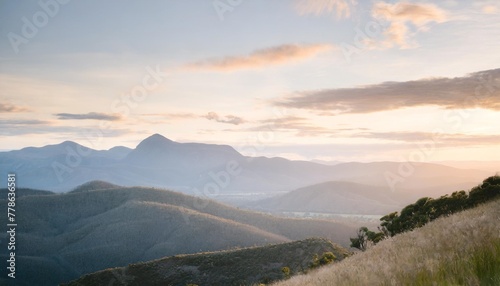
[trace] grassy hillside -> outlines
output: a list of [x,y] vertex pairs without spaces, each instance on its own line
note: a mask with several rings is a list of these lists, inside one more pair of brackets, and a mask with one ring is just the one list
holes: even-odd
[[[313,262],[315,255],[320,257],[327,252],[332,252],[338,262],[349,254],[345,249],[324,239],[308,239],[302,241],[228,251],[187,255],[178,255],[144,263],[133,264],[126,267],[103,270],[83,277],[68,284],[68,286],[91,285],[139,285],[186,285],[190,284],[203,285],[250,285],[258,283],[267,283],[285,278],[298,272],[307,270]],[[288,267],[289,273],[283,273],[283,267]]]
[[364,252],[355,255],[337,264],[325,267],[313,273],[294,277],[284,282],[277,283],[276,286],[333,285],[500,285],[500,199],[447,217],[442,217],[416,230],[398,235],[383,241]]
[[[115,267],[172,255],[222,250],[237,247],[245,247],[303,239],[315,236],[328,238],[348,246],[348,238],[355,231],[354,227],[330,221],[286,219],[238,209],[210,201],[160,189],[111,187],[105,184],[106,189],[94,190],[87,185],[79,191],[61,194],[19,197],[16,204],[17,234],[17,253],[19,269],[25,269],[29,275],[20,275],[16,285],[51,285],[77,278],[84,274],[111,267]],[[4,200],[0,202],[0,212],[6,213],[7,202]],[[6,258],[6,248],[2,247],[0,260]],[[0,236],[1,241],[6,241],[6,231],[1,231]],[[102,182],[97,182],[96,187],[103,186]],[[1,269],[0,275],[7,270]]]

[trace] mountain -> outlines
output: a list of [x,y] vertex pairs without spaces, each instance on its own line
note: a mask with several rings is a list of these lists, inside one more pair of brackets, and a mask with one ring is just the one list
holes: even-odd
[[111,181],[116,183],[123,182],[133,184],[135,180],[129,180],[126,173],[120,172],[113,172],[112,170],[123,157],[130,152],[129,148],[119,146],[106,150],[98,151],[70,141],[66,141],[56,145],[49,145],[37,148],[33,147],[29,147],[18,150],[6,152],[0,152],[0,170],[4,173],[16,173],[18,186],[27,188],[40,189],[49,189],[56,192],[67,191],[74,188],[79,185],[92,180],[100,180]]
[[441,161],[436,163],[457,168],[470,168],[474,169],[487,171],[495,173],[500,173],[500,161]]
[[323,213],[346,214],[362,214],[373,215],[378,214],[383,215],[398,210],[405,205],[405,201],[411,202],[414,198],[404,200],[401,193],[394,193],[388,188],[372,186],[349,182],[342,182],[334,181],[314,185],[298,189],[290,192],[283,195],[250,203],[249,206],[255,209],[273,212],[310,212]]
[[304,187],[284,194],[244,204],[244,206],[252,209],[274,213],[289,212],[303,212],[316,213],[370,215],[384,215],[398,210],[424,196],[437,197],[459,190],[469,189],[476,183],[465,183],[442,185],[417,189],[413,189],[399,188],[394,191],[387,186],[368,185],[364,184],[342,181],[331,181]]
[[[18,197],[16,203],[16,222],[18,226],[16,234],[16,253],[18,269],[23,269],[23,274],[16,278],[16,285],[53,285],[75,279],[84,274],[111,267],[124,266],[130,264],[174,255],[223,250],[236,247],[245,247],[286,242],[314,237],[324,237],[339,243],[345,247],[349,245],[349,237],[356,231],[353,226],[326,220],[305,220],[281,218],[250,211],[242,210],[212,201],[162,189],[114,186],[104,182],[95,181],[84,185],[68,193]],[[7,235],[5,223],[0,232],[0,241],[7,241]],[[4,198],[0,203],[0,212],[7,213],[7,202]],[[7,257],[7,247],[1,247],[0,252],[0,259],[4,261]],[[0,277],[6,277],[6,268],[1,268]]]
[[355,254],[339,263],[324,267],[319,271],[300,276],[296,276],[274,285],[278,286],[327,285],[457,285],[500,285],[500,226],[499,222],[500,214],[500,199],[475,208],[437,219],[417,229],[386,239],[364,252]]
[[98,190],[113,189],[119,188],[122,186],[120,186],[103,181],[98,180],[94,180],[81,185],[70,191],[70,193],[83,192]]
[[[288,275],[292,275],[308,269],[313,261],[314,256],[322,257],[323,253],[330,252],[336,256],[335,261],[342,261],[348,254],[347,250],[324,239],[313,238],[305,240],[259,247],[248,248],[228,251],[185,255],[178,255],[148,262],[129,265],[125,267],[104,270],[84,276],[79,279],[67,284],[67,286],[88,285],[210,285],[256,285],[260,283],[269,283],[283,279]],[[289,274],[285,274],[281,269],[288,266]]]
[[228,161],[235,160],[242,160],[244,157],[231,147],[227,145],[199,144],[200,143],[178,143],[170,140],[163,136],[158,134],[154,134],[141,142],[135,149],[130,152],[123,163],[145,167],[151,169],[165,168],[176,170],[194,170],[194,172],[199,172],[208,171],[215,166],[224,166]]
[[136,148],[116,147],[106,150],[94,150],[70,141],[38,148],[30,147],[15,151],[0,152],[0,172],[15,172],[18,176],[19,187],[42,189],[48,189],[58,192],[66,192],[88,181],[100,180],[123,186],[145,186],[167,188],[189,194],[208,197],[223,201],[233,201],[243,198],[247,200],[260,198],[274,194],[329,181],[344,181],[382,187],[388,187],[396,191],[401,188],[422,189],[461,184],[470,188],[477,181],[492,174],[490,172],[467,169],[460,169],[431,163],[385,162],[363,163],[340,163],[332,166],[305,161],[292,161],[282,158],[248,157],[244,156],[228,145],[175,142],[159,134],[154,134],[141,142]]

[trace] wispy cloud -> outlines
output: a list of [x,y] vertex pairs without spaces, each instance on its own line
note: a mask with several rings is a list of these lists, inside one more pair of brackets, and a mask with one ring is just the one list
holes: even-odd
[[389,25],[384,32],[385,39],[380,43],[370,43],[372,47],[378,45],[379,48],[389,48],[395,46],[402,48],[410,48],[416,46],[412,39],[416,32],[428,30],[428,24],[432,22],[441,23],[447,20],[448,17],[445,11],[433,4],[423,3],[417,3],[401,2],[393,4],[382,2],[378,2],[373,6],[372,15],[375,19],[388,21]]
[[199,117],[199,116],[193,113],[185,112],[180,112],[174,113],[176,112],[172,113],[157,113],[141,114],[141,116],[152,117],[160,118],[170,120],[175,120],[190,119]]
[[477,135],[463,134],[458,133],[454,134],[432,133],[427,132],[366,132],[353,135],[353,137],[369,138],[376,139],[381,139],[393,141],[409,142],[409,143],[433,141],[437,144],[452,145],[452,146],[475,145],[483,145],[500,144],[500,135],[490,134],[481,134]]
[[16,105],[0,103],[0,113],[10,113],[25,112],[30,111],[28,108],[16,106]]
[[91,113],[81,114],[62,113],[54,114],[61,120],[98,120],[113,121],[117,121],[122,119],[121,115],[115,114],[109,114],[93,112],[89,112]]
[[351,14],[351,6],[357,5],[355,0],[296,0],[294,5],[297,12],[301,15],[314,14],[314,15],[329,14],[336,14],[337,18],[349,17]]
[[477,72],[463,77],[449,78],[434,78],[403,82],[386,82],[373,85],[350,88],[332,89],[298,92],[290,96],[274,101],[275,105],[291,108],[308,109],[323,112],[330,112],[334,114],[351,113],[365,113],[429,105],[439,106],[446,109],[481,108],[493,110],[500,110],[500,69]]
[[247,55],[237,56],[231,56],[215,59],[209,59],[188,64],[185,67],[189,69],[200,70],[231,71],[245,69],[258,68],[288,63],[313,57],[322,52],[331,49],[332,45],[318,44],[303,45],[289,44],[287,45],[282,45],[259,50],[257,50]]
[[[5,136],[13,136],[35,134],[49,134],[53,135],[56,134],[73,137],[92,133],[88,131],[96,130],[95,126],[80,127],[74,126],[56,125],[56,123],[52,121],[29,119],[0,119],[0,135]],[[108,128],[102,132],[103,136],[110,137],[120,136],[130,132],[130,130],[117,128]]]
[[333,131],[327,128],[326,128],[312,124],[307,118],[295,116],[288,116],[284,117],[264,120],[259,121],[260,125],[247,129],[250,131],[268,131],[270,130],[278,132],[289,132],[293,133],[297,136],[302,137],[313,136],[325,136],[332,135]]
[[9,126],[13,126],[32,125],[47,125],[51,123],[50,121],[41,120],[27,119],[0,119],[0,126],[4,127]]
[[243,118],[232,115],[220,116],[216,113],[214,112],[210,112],[206,115],[201,117],[207,118],[206,119],[215,121],[221,123],[231,124],[234,125],[238,125],[242,124],[246,122]]

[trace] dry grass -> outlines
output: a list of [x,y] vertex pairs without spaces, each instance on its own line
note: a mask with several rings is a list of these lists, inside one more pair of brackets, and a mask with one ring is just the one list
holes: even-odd
[[289,280],[275,284],[276,286],[335,285],[500,285],[500,199],[487,204],[447,217],[440,218],[414,231],[395,236],[382,242],[363,253],[356,254],[340,263],[325,267],[308,275],[296,276]]

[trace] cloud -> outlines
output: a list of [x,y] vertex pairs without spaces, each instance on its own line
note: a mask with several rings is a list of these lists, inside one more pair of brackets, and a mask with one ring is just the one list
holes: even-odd
[[333,46],[322,44],[301,45],[287,44],[254,51],[248,55],[240,56],[232,56],[216,59],[210,59],[188,64],[185,67],[189,69],[200,70],[231,71],[245,69],[258,68],[288,63],[312,57],[324,51],[331,49]]
[[314,15],[329,14],[336,14],[337,18],[349,17],[351,14],[351,4],[352,6],[356,5],[356,1],[352,0],[348,1],[349,0],[296,0],[294,5],[297,12],[301,15],[314,14]]
[[303,137],[310,136],[325,136],[332,135],[333,131],[329,129],[309,123],[308,119],[302,117],[292,116],[288,116],[284,117],[264,120],[259,121],[260,125],[248,129],[248,131],[262,131],[285,132],[293,132],[297,136]]
[[380,20],[387,21],[389,24],[384,33],[385,39],[381,42],[379,47],[384,48],[389,48],[394,46],[398,46],[402,48],[410,48],[415,46],[411,39],[414,34],[419,31],[423,31],[428,29],[427,25],[432,22],[441,23],[447,20],[448,17],[446,12],[433,4],[415,3],[401,2],[393,4],[382,2],[378,2],[373,6],[372,15],[375,19]]
[[474,145],[495,145],[500,143],[500,135],[484,135],[454,134],[435,133],[423,132],[367,132],[365,133],[359,133],[352,136],[355,137],[378,139],[381,139],[393,141],[410,142],[410,143],[419,142],[428,142],[433,141],[437,145],[463,146],[465,145],[469,146]]
[[[54,125],[54,122],[50,121],[30,119],[0,119],[0,135],[5,136],[11,136],[35,134],[57,134],[66,136],[71,135],[77,135],[94,134],[93,131],[99,128],[92,126],[84,127],[68,126]],[[99,130],[102,131],[102,135],[108,137],[118,136],[130,133],[130,131],[126,129],[118,129],[109,128]]]
[[201,115],[188,112],[167,112],[163,113],[148,113],[142,114],[135,120],[147,124],[165,124],[180,123],[178,122],[191,119],[195,119],[200,117]]
[[206,115],[201,117],[208,119],[209,120],[217,121],[216,122],[229,124],[238,125],[245,123],[246,121],[240,117],[239,117],[232,115],[227,115],[223,117],[219,116],[217,113],[213,112],[210,112]]
[[29,119],[30,120],[22,119],[12,119],[6,120],[4,119],[0,119],[0,126],[4,127],[11,126],[33,125],[46,125],[50,124],[50,121],[39,120],[35,120]]
[[165,113],[167,114],[162,114],[163,117],[169,119],[173,120],[182,119],[189,119],[197,117],[197,115],[192,113]]
[[10,113],[25,112],[29,111],[29,109],[22,107],[17,106],[10,104],[6,104],[0,103],[0,113]]
[[403,82],[386,82],[378,84],[351,88],[330,89],[313,91],[303,91],[275,101],[274,105],[290,108],[306,109],[333,114],[352,113],[366,113],[429,105],[438,106],[448,109],[481,108],[500,111],[500,69],[496,69],[473,73],[463,77],[449,78],[434,78]]
[[122,119],[123,118],[119,115],[115,114],[108,114],[93,112],[89,112],[91,113],[81,114],[62,113],[54,114],[61,120],[98,120],[113,121],[117,121]]

